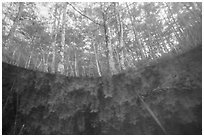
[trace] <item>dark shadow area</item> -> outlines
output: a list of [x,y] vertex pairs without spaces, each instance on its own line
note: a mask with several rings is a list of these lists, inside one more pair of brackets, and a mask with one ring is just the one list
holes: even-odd
[[202,44],[181,55],[171,58],[163,58],[144,68],[139,69],[135,71],[129,71],[121,74],[115,75],[109,79],[104,77],[100,78],[95,78],[83,77],[77,78],[64,76],[29,70],[4,63],[2,65],[2,134],[36,134],[83,134],[87,135],[100,134],[118,134],[122,135],[133,134],[166,134],[196,134],[202,134]]

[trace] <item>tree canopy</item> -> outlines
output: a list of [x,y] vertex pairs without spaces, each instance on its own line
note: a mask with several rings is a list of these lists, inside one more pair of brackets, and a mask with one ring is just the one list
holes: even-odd
[[202,42],[202,3],[192,2],[176,3],[154,2],[150,3],[140,2],[127,3],[111,2],[101,3],[103,2],[74,2],[54,3],[8,2],[4,2],[2,10],[2,44],[3,62],[5,62],[26,68],[52,73],[60,73],[67,76],[95,76],[112,75],[117,74],[129,69],[137,69],[143,65],[148,65],[149,62],[155,61],[165,55],[174,55],[190,49],[194,47]]

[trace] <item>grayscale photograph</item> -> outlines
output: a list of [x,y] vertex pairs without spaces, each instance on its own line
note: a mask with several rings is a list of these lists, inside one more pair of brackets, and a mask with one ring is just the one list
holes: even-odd
[[2,2],[2,135],[202,135],[202,2]]

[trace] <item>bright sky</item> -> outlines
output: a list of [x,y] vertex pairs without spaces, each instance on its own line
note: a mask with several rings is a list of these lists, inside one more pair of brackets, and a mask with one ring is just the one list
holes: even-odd
[[36,3],[39,10],[40,15],[46,17],[50,16],[49,15],[48,13],[49,5],[45,6],[41,3]]

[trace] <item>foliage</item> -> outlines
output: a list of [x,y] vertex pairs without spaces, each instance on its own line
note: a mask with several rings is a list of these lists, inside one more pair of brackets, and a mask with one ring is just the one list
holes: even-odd
[[[37,3],[27,2],[25,3],[12,2],[8,3],[3,3],[2,26],[3,61],[12,64],[26,68],[52,73],[60,73],[65,75],[78,77],[83,76],[97,77],[109,73],[117,74],[129,69],[139,69],[141,61],[147,63],[158,59],[173,51],[177,53],[183,52],[194,47],[202,42],[202,12],[202,4],[193,2],[175,3],[160,3],[154,2],[140,3],[124,3],[112,2],[104,3],[100,2],[90,3],[70,2],[64,3]],[[115,72],[111,72],[110,66]],[[62,13],[66,14],[62,17]],[[94,50],[94,45],[97,48]]]

